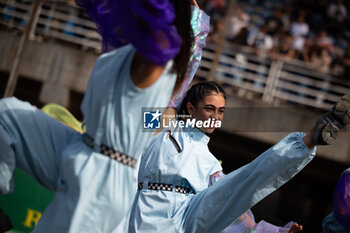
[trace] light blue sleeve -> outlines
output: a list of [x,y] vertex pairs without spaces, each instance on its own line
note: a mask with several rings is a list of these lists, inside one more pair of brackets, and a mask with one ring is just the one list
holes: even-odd
[[[270,232],[279,233],[287,233],[292,225],[296,223],[290,222],[284,226],[282,227],[276,226],[267,222],[263,220],[258,223],[255,222],[255,219],[253,214],[251,210],[249,210],[246,212],[241,216],[233,222],[220,233],[249,233],[253,232],[258,233],[272,233]],[[213,185],[216,182],[225,176],[223,172],[218,172],[210,177],[210,181],[209,186]]]
[[0,194],[4,194],[9,193],[13,191],[14,185],[14,178],[13,174],[15,169],[15,155],[13,150],[11,146],[11,140],[1,124],[0,125]]
[[183,232],[220,232],[254,205],[280,187],[293,177],[307,165],[314,158],[316,149],[312,150],[307,147],[303,141],[304,133],[292,133],[250,163],[232,172],[218,181],[212,186],[194,196],[191,201],[186,213],[183,224]]
[[52,191],[56,191],[59,173],[59,155],[72,138],[72,136],[78,134],[73,130],[65,126],[29,104],[30,103],[20,101],[15,98],[0,99],[0,169],[0,193],[8,193],[13,191],[13,179],[15,166],[17,166],[32,176],[45,187]]

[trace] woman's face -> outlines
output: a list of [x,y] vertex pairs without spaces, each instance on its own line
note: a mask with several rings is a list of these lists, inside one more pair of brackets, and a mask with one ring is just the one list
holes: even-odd
[[[187,103],[187,107],[189,114],[191,114],[192,118],[195,118],[196,120],[200,120],[204,121],[210,118],[214,118],[215,120],[220,121],[223,119],[225,107],[225,100],[224,96],[220,93],[213,92],[212,94],[208,95],[202,100],[198,102],[197,106],[193,106],[190,102]],[[204,128],[201,128],[202,131],[206,133],[211,133],[215,130],[215,126],[212,127]]]

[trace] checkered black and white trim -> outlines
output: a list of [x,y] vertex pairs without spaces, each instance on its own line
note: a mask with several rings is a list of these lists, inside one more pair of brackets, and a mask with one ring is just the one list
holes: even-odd
[[186,194],[190,193],[190,189],[182,186],[175,186],[175,192]]
[[[132,157],[122,153],[114,150],[114,149],[102,144],[100,147],[100,153],[105,155],[118,162],[131,167],[134,168],[136,167],[137,160],[136,159]],[[94,139],[88,135],[86,134],[84,134],[84,141],[85,143],[88,147],[93,148],[94,146]]]
[[[172,192],[173,190],[173,186],[172,184],[168,184],[158,183],[149,182],[147,188],[147,189],[151,190],[168,191]],[[182,194],[186,194],[190,193],[190,189],[182,186],[175,186],[175,192],[182,193]],[[138,190],[142,190],[144,186],[142,181],[141,183],[138,183]]]
[[155,183],[149,182],[148,185],[148,189],[153,190],[169,191],[172,191],[173,189],[173,185],[171,184]]

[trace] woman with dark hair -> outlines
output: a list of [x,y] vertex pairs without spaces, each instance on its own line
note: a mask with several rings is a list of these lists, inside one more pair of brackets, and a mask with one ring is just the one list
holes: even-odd
[[[241,216],[235,221],[224,229],[223,233],[247,233],[253,231],[253,230],[257,233],[267,233],[271,232],[280,233],[293,233],[302,230],[302,226],[294,222],[290,222],[284,226],[280,227],[274,225],[262,220],[258,223],[256,223],[253,213],[249,210]],[[180,115],[188,115],[189,113],[187,109],[186,103],[191,102],[195,106],[197,106],[199,100],[204,98],[205,93],[212,91],[214,92],[219,91],[225,96],[225,92],[218,84],[209,82],[211,83],[206,84],[204,83],[198,84],[198,86],[202,85],[205,86],[204,91],[200,92],[200,90],[197,86],[197,91],[189,91],[187,95],[184,98],[182,103],[177,107]],[[210,176],[210,178],[208,186],[211,186],[226,175],[221,171],[220,171]]]
[[[114,232],[211,232],[220,232],[262,199],[274,191],[289,180],[311,161],[315,154],[315,145],[328,144],[334,142],[338,130],[349,123],[350,95],[343,97],[329,113],[317,121],[312,131],[307,134],[301,133],[292,133],[250,163],[234,171],[208,187],[210,179],[222,170],[221,165],[209,151],[207,145],[210,138],[206,135],[213,132],[217,126],[216,122],[223,119],[226,97],[222,88],[217,84],[210,82],[203,82],[193,86],[187,93],[182,103],[179,111],[182,117],[154,137],[142,156],[138,176],[138,190],[131,209],[128,215]],[[298,232],[299,228],[293,228],[288,232]],[[215,122],[215,124],[205,124],[204,121]],[[189,114],[188,118],[184,118],[183,114]]]
[[81,108],[84,115],[87,132],[82,135],[56,121],[27,103],[22,102],[14,98],[0,100],[0,191],[5,194],[13,189],[14,169],[16,165],[26,171],[45,187],[57,194],[43,214],[34,232],[109,232],[117,226],[131,205],[136,189],[135,177],[137,173],[137,165],[139,157],[152,137],[152,132],[142,132],[142,108],[151,106],[164,107],[168,105],[172,93],[176,94],[181,91],[181,85],[185,82],[188,63],[191,61],[194,33],[191,26],[191,20],[197,23],[194,27],[197,32],[201,30],[199,10],[190,5],[195,1],[185,0],[178,1],[112,0],[77,0],[78,4],[85,8],[97,25],[103,39],[104,54],[98,58],[92,72]]

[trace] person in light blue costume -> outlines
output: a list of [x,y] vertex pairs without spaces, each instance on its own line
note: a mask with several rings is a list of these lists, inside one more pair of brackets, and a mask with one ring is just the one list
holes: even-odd
[[[98,59],[91,77],[82,106],[82,110],[86,120],[87,134],[82,135],[56,121],[27,103],[19,101],[15,98],[4,99],[0,101],[0,146],[1,174],[0,181],[3,190],[10,191],[13,177],[13,172],[16,165],[32,176],[43,186],[56,193],[55,197],[43,214],[34,232],[108,232],[116,226],[128,210],[135,192],[136,162],[153,134],[141,132],[141,109],[145,106],[152,105],[165,107],[168,103],[176,80],[176,75],[169,73],[171,62],[167,65],[163,73],[153,86],[142,89],[133,84],[128,74],[135,50],[129,45],[109,53],[105,54]],[[123,163],[119,162],[104,155],[99,148],[101,143],[127,155],[129,160]],[[88,136],[95,139],[91,149],[84,141]],[[120,68],[122,73],[117,73]]]
[[[335,132],[349,122],[347,113],[350,108],[350,96],[346,96],[345,103],[343,98],[337,106],[346,110],[341,119],[336,116],[337,108],[317,122],[313,130],[306,135],[302,133],[292,133],[250,163],[230,173],[208,188],[210,177],[223,169],[208,149],[207,145],[209,138],[206,134],[214,132],[215,127],[180,127],[180,123],[164,130],[154,137],[142,156],[138,178],[138,191],[134,199],[132,207],[127,216],[114,232],[192,232],[220,232],[258,202],[285,183],[295,175],[312,160],[315,155],[315,145],[324,144],[333,140],[336,136]],[[190,89],[181,105],[180,114],[191,114],[190,122],[194,119],[203,121],[209,119],[217,121],[222,121],[225,105],[225,96],[223,91],[216,83],[199,83]]]
[[[107,52],[98,58],[92,72],[81,108],[86,122],[87,132],[82,135],[56,121],[27,103],[11,98],[0,100],[0,193],[9,193],[13,188],[13,173],[16,165],[31,175],[42,185],[55,193],[55,197],[43,214],[34,232],[109,232],[117,226],[131,205],[136,189],[137,162],[140,156],[152,137],[152,132],[142,132],[142,107],[166,107],[174,90],[181,86],[187,66],[191,54],[192,36],[190,21],[191,11],[190,1],[176,1],[175,5],[165,0],[160,7],[168,7],[167,16],[156,11],[164,12],[162,8],[152,9],[152,4],[160,4],[150,0],[147,10],[159,17],[168,17],[172,10],[177,19],[170,25],[160,24],[161,29],[175,27],[180,32],[167,34],[166,31],[156,30],[152,33],[163,33],[161,38],[155,34],[150,33],[156,44],[160,43],[157,52],[163,52],[164,57],[146,53],[132,42],[115,50]],[[133,9],[133,5],[138,6],[145,1],[133,1],[127,10]],[[169,44],[174,45],[169,52],[165,52]],[[138,23],[140,18],[130,18]],[[126,1],[118,1],[122,6]],[[179,36],[181,44],[176,43]],[[174,56],[170,56],[174,50]]]

